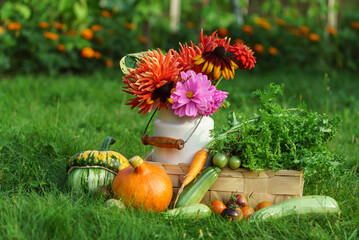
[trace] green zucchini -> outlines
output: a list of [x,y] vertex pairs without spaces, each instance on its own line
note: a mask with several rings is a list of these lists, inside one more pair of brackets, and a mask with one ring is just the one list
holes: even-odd
[[198,219],[208,217],[210,216],[212,212],[210,208],[204,204],[202,204],[196,203],[198,204],[194,204],[177,208],[166,211],[161,213],[162,216],[166,219]]
[[177,202],[176,207],[182,207],[198,203],[201,201],[205,194],[210,188],[217,179],[219,174],[222,170],[217,167],[207,167],[201,174],[188,185],[185,187],[183,191],[178,198]]
[[250,217],[250,221],[262,221],[271,219],[279,219],[277,218],[293,215],[320,214],[339,214],[340,210],[338,204],[336,200],[328,196],[314,195],[306,196],[290,199],[259,210]]

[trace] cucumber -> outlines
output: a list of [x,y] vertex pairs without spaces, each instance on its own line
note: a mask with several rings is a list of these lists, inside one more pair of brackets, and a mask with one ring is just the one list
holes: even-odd
[[198,204],[194,204],[177,208],[166,211],[161,213],[162,216],[166,219],[198,219],[208,217],[210,216],[212,212],[210,208],[206,205],[197,203]]
[[259,221],[263,221],[275,219],[282,217],[293,215],[319,214],[339,214],[340,210],[338,204],[336,200],[328,196],[314,195],[306,196],[290,199],[268,207],[262,209],[254,213],[250,218],[251,222]]
[[182,207],[198,203],[201,201],[205,194],[210,188],[217,179],[219,174],[222,170],[217,167],[207,167],[201,174],[188,185],[184,188],[183,192],[180,195],[177,202],[176,207]]

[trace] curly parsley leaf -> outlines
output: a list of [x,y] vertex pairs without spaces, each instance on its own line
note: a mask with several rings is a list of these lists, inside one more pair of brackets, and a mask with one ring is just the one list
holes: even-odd
[[340,157],[329,149],[327,143],[334,138],[341,123],[340,117],[336,116],[331,118],[325,114],[308,111],[307,106],[303,103],[296,108],[283,108],[278,102],[277,95],[284,95],[280,86],[271,83],[269,90],[257,90],[254,94],[260,97],[261,102],[261,106],[257,115],[250,119],[246,119],[244,115],[238,113],[232,112],[228,114],[225,124],[211,132],[213,139],[206,147],[213,153],[222,152],[231,155],[237,155],[242,159],[243,166],[251,170],[265,170],[270,169],[274,170],[285,169],[300,170],[304,169],[305,176],[310,176],[315,175],[319,177],[325,177],[332,176],[342,171],[342,166],[340,162]]

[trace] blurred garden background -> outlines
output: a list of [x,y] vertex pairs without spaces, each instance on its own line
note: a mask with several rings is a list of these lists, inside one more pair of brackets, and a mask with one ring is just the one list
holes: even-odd
[[359,2],[346,0],[177,0],[166,1],[158,0],[64,0],[54,1],[32,0],[0,1],[0,73],[25,73],[42,72],[54,74],[60,72],[88,73],[106,68],[118,67],[118,63],[122,56],[132,52],[137,52],[153,48],[163,49],[178,48],[178,42],[196,42],[201,28],[208,34],[217,29],[219,37],[227,36],[232,39],[232,43],[243,42],[254,50],[257,60],[256,71],[292,65],[302,67],[306,66],[324,68],[348,69],[352,71],[358,70],[359,57]]
[[[0,239],[145,239],[276,239],[358,239],[359,233],[359,138],[359,0],[0,0]],[[341,215],[329,216],[294,216],[267,223],[252,224],[247,221],[229,222],[217,216],[193,221],[166,221],[158,214],[105,208],[103,201],[86,194],[75,194],[67,186],[66,162],[73,156],[81,151],[98,149],[103,139],[109,135],[118,140],[112,149],[129,158],[135,155],[144,157],[152,150],[152,146],[144,146],[140,139],[150,117],[144,117],[124,103],[132,96],[123,92],[122,72],[119,67],[119,60],[127,54],[152,49],[179,50],[179,43],[198,43],[201,28],[207,36],[216,30],[220,37],[231,37],[231,44],[243,42],[253,50],[257,62],[254,68],[237,74],[234,79],[221,82],[221,89],[228,92],[229,108],[220,110],[213,115],[215,127],[220,127],[229,111],[241,113],[249,119],[261,111],[260,99],[251,93],[268,88],[271,82],[283,86],[283,96],[279,96],[279,104],[285,108],[307,106],[308,111],[317,112],[330,118],[341,118],[327,146],[341,165],[329,163],[325,166],[333,175],[324,175],[321,158],[310,160],[317,170],[312,176],[305,176],[303,195],[324,195],[333,197],[339,204]],[[324,135],[326,130],[322,125],[316,126]],[[151,124],[147,133],[153,132]]]

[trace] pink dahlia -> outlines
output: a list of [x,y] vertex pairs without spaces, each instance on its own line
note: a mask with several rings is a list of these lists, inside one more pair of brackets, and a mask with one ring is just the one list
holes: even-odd
[[224,92],[220,90],[217,90],[215,86],[210,86],[212,87],[208,90],[211,92],[212,98],[209,105],[208,106],[207,110],[203,112],[201,112],[202,115],[207,116],[214,114],[221,106],[227,97],[227,96],[229,93],[228,92]]
[[171,98],[173,102],[171,108],[174,114],[184,118],[186,116],[191,118],[195,118],[199,115],[209,116],[213,114],[220,106],[226,98],[228,93],[217,90],[211,83],[207,76],[200,73],[196,74],[194,71],[190,70],[186,72],[181,72],[181,79],[175,86],[175,91],[171,94]]
[[191,118],[198,117],[200,109],[206,108],[208,99],[210,97],[209,88],[211,87],[211,83],[208,79],[206,75],[202,75],[201,73],[197,74],[194,71],[190,70],[186,72],[181,72],[181,81],[177,82],[175,86],[175,91],[171,94],[171,98],[173,101],[172,107],[173,113],[181,117],[187,116]]

